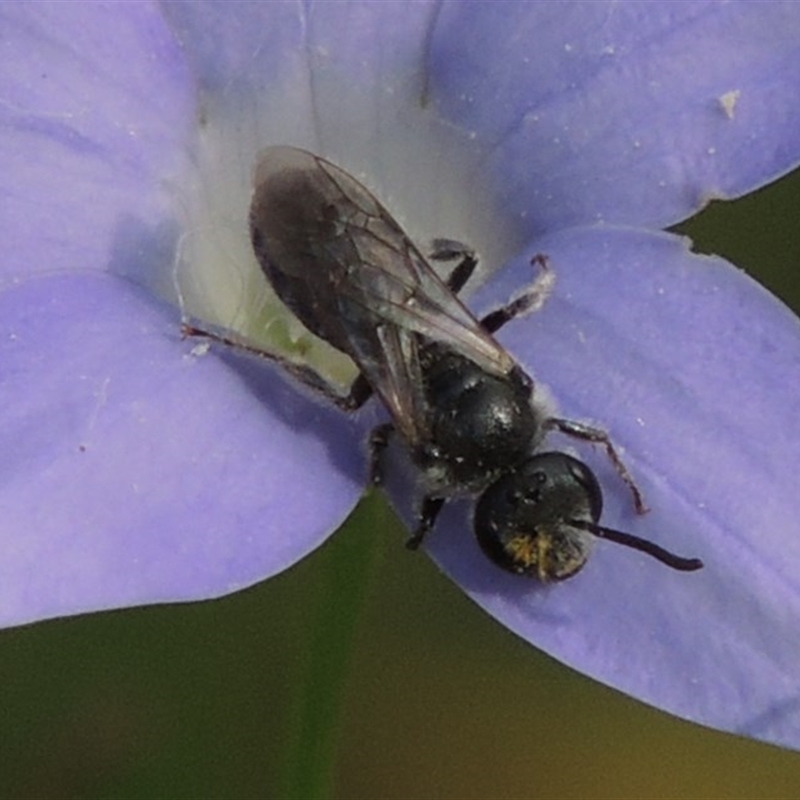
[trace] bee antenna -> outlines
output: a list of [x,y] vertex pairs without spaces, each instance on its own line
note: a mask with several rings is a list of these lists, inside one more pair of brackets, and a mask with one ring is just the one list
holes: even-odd
[[668,566],[679,571],[694,571],[700,569],[705,565],[699,558],[683,558],[672,553],[654,543],[631,534],[604,527],[592,522],[581,520],[570,520],[568,524],[591,533],[599,538],[605,539],[646,553]]

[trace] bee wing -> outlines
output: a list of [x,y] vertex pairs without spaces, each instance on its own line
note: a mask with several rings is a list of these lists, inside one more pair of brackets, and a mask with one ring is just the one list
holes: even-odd
[[392,324],[376,326],[375,333],[380,351],[380,358],[367,362],[360,362],[363,370],[386,406],[401,436],[412,446],[430,439],[420,364],[417,350],[418,342],[417,338],[398,326]]
[[[388,245],[382,259],[371,262],[363,257],[358,263],[359,279],[357,283],[364,296],[364,302],[385,321],[429,339],[443,344],[476,363],[489,373],[504,376],[514,367],[514,360],[482,326],[475,317],[439,277],[408,239],[404,239],[391,249]],[[353,232],[353,242],[357,250],[361,251],[361,232]]]
[[388,322],[448,346],[465,357],[471,359],[492,374],[505,375],[514,367],[513,359],[481,325],[474,316],[435,272],[392,216],[372,194],[353,177],[325,159],[313,156],[317,164],[341,194],[338,206],[350,249],[346,270],[350,278],[347,282],[347,289],[362,290],[369,308]]
[[424,338],[445,345],[493,374],[505,375],[515,366],[511,358],[439,277],[390,214],[370,192],[353,177],[325,159],[293,147],[280,146],[265,149],[256,168],[254,197],[250,217],[251,234],[257,257],[277,293],[311,331],[352,357],[386,405],[399,429],[410,443],[423,440],[427,420],[418,350]]
[[348,352],[358,364],[389,410],[401,434],[411,444],[429,440],[423,378],[417,349],[425,339],[442,344],[476,363],[489,373],[504,377],[514,366],[514,360],[481,325],[431,267],[388,212],[378,205],[377,214],[362,215],[360,225],[355,224],[358,215],[352,215],[342,238],[347,241],[341,252],[348,253],[340,271],[348,277],[337,285],[338,318],[348,321]]

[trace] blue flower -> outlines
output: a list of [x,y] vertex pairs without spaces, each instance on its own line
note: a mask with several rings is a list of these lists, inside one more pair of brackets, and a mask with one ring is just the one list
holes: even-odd
[[786,172],[800,160],[800,9],[794,4],[650,4],[237,4],[235,14],[222,4],[14,4],[3,8],[0,104],[3,258],[0,267],[0,621],[6,625],[121,606],[219,596],[280,572],[320,545],[355,505],[365,481],[363,438],[375,414],[350,419],[308,398],[272,366],[195,355],[179,335],[176,278],[184,301],[225,323],[241,312],[248,254],[244,222],[257,149],[277,141],[311,148],[365,178],[420,242],[440,234],[476,245],[493,274],[469,303],[479,312],[495,306],[530,281],[530,255],[546,252],[557,275],[557,289],[542,310],[503,329],[500,339],[554,397],[562,415],[603,425],[621,448],[653,511],[637,518],[625,488],[602,457],[584,453],[606,490],[605,522],[706,562],[701,573],[679,574],[638,553],[601,542],[585,570],[572,581],[548,588],[502,574],[482,557],[470,534],[467,503],[449,506],[428,545],[432,557],[473,599],[515,633],[583,672],[687,719],[793,747],[799,746],[800,540],[797,536],[799,449],[792,435],[800,412],[800,325],[778,301],[723,260],[693,254],[687,242],[658,230],[692,215],[711,199],[738,197]]

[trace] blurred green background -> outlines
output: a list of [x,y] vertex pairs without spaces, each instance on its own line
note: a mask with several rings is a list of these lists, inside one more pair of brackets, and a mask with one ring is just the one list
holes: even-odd
[[[311,663],[320,607],[336,622],[328,588],[362,536],[372,542],[370,578],[360,578],[365,593],[342,702],[333,793],[336,798],[714,798],[796,798],[800,796],[800,755],[690,725],[646,707],[569,670],[519,640],[480,611],[424,557],[411,555],[402,548],[403,535],[378,496],[370,496],[355,513],[354,519],[323,548],[290,571],[251,590],[219,601],[99,614],[0,632],[0,691],[4,732],[0,738],[0,798],[278,798],[282,771],[297,735],[297,701],[291,687],[302,687]],[[719,253],[744,268],[800,313],[800,171],[736,203],[715,204],[679,230],[692,236],[699,251]]]

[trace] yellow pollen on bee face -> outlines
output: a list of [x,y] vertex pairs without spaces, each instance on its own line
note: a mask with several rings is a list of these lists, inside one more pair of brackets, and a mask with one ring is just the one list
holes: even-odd
[[522,534],[511,539],[505,544],[504,548],[515,564],[525,571],[529,571],[532,567],[536,567],[538,577],[540,581],[545,582],[549,581],[548,566],[550,547],[550,543],[547,537],[534,533],[528,534]]
[[528,535],[520,535],[511,539],[505,543],[504,548],[511,557],[513,561],[526,569],[538,563],[539,553],[539,548],[536,542],[536,537],[532,537]]
[[546,583],[550,581],[552,577],[549,571],[551,567],[549,560],[551,549],[551,543],[549,537],[534,532],[527,534],[522,534],[511,539],[505,544],[504,548],[520,571],[530,572],[531,568],[536,568],[536,575],[541,582]]

